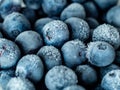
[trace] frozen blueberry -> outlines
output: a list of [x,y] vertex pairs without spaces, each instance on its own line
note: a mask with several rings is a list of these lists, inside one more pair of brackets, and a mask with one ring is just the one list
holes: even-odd
[[105,67],[101,67],[100,70],[100,75],[102,79],[108,72],[109,72],[113,70],[120,69],[120,67],[118,65],[112,64],[110,65]]
[[84,85],[91,85],[96,83],[97,81],[97,72],[94,70],[95,69],[88,65],[79,65],[78,67],[77,65],[76,71],[76,75],[77,73],[79,83],[83,84]]
[[25,31],[21,33],[16,37],[15,41],[19,46],[22,50],[24,54],[28,54],[35,53],[38,51],[41,46],[42,48],[43,42],[43,41],[41,37],[37,32],[33,31]]
[[104,90],[99,83],[94,89],[95,90]]
[[22,32],[26,30],[30,29],[31,26],[29,22],[25,17],[25,16],[19,13],[15,12],[11,13],[13,14],[9,14],[8,17],[7,15],[3,23],[3,30],[4,34],[7,34],[5,35],[11,39],[14,39]]
[[33,84],[28,80],[23,78],[18,77],[14,77],[10,79],[5,90],[35,90],[35,88]]
[[26,7],[36,10],[40,8],[42,3],[42,0],[23,0],[26,5]]
[[117,4],[118,0],[108,0],[110,1],[106,0],[94,0],[94,1],[98,6],[101,10],[106,10]]
[[31,80],[35,82],[37,82],[41,80],[44,73],[44,67],[42,62],[40,58],[36,55],[32,54],[28,54],[28,55],[22,57],[19,61],[16,67],[16,73],[15,71],[16,75],[17,76],[25,78],[29,78]]
[[89,1],[84,3],[84,7],[86,12],[86,15],[89,17],[98,18],[99,14],[98,8],[96,6],[93,2],[94,1]]
[[87,90],[85,88],[79,85],[72,85],[70,86],[69,86],[63,89],[64,90]]
[[[1,87],[4,89],[2,90],[6,90],[6,86],[9,81],[13,76],[14,78],[14,70],[8,70],[10,69],[6,70],[1,70],[0,73],[0,81]],[[0,90],[1,90],[1,89],[0,88]]]
[[43,33],[43,31],[42,30],[45,25],[53,20],[54,19],[52,19],[48,17],[44,18],[42,18],[38,19],[35,23],[35,28],[36,32],[37,32],[42,35]]
[[61,49],[65,64],[67,65],[65,66],[72,67],[70,68],[77,66],[75,65],[79,65],[83,63],[84,61],[85,63],[86,57],[86,47],[84,43],[79,40],[71,40],[73,41],[69,41],[64,44]]
[[1,32],[0,33],[0,38],[3,38],[3,36]]
[[42,7],[44,12],[49,16],[54,16],[59,15],[64,8],[67,4],[67,0],[43,0]]
[[90,63],[96,66],[101,67],[106,66],[110,64],[114,61],[115,57],[115,51],[113,47],[109,44],[106,42],[101,41],[98,41],[94,42],[90,42],[90,44],[88,45],[86,57],[87,57]]
[[87,0],[70,0],[73,2],[79,3],[83,3]]
[[69,5],[62,11],[62,12],[60,16],[61,20],[63,20],[63,21],[71,17],[78,17],[84,19],[86,16],[85,10],[83,6],[81,4],[77,3],[73,3]]
[[87,18],[86,19],[86,20],[90,28],[93,29],[97,28],[99,26],[99,22],[97,21],[98,20],[90,17],[89,17]]
[[104,41],[109,43],[110,44],[116,49],[120,46],[120,35],[117,29],[114,27],[108,24],[103,24],[99,26],[98,26],[93,32],[92,40],[95,41]]
[[66,87],[69,86],[77,84],[78,80],[77,82],[77,77],[75,73],[73,72],[75,71],[73,71],[67,67],[65,66],[61,66],[63,65],[59,66],[56,66],[52,68],[52,69],[48,71],[45,77],[45,81],[46,87],[50,90],[61,90]]
[[61,47],[68,39],[69,41],[69,31],[67,25],[63,22],[59,20],[54,20],[48,23],[44,26],[42,32],[43,30],[43,35],[44,41],[46,45],[52,45],[57,47]]
[[76,17],[72,17],[70,18],[65,21],[69,28],[70,32],[71,31],[70,35],[71,33],[71,38],[74,39],[78,39],[84,41],[88,39],[89,37],[90,29],[87,23],[87,22],[82,19]]
[[120,70],[113,70],[109,72],[103,77],[101,84],[102,88],[105,90],[120,90]]
[[0,68],[9,68],[15,66],[16,62],[18,61],[21,55],[21,53],[18,47],[15,43],[11,41],[6,39],[0,38]]
[[28,8],[23,8],[21,13],[32,23],[34,23],[36,21],[37,17],[35,10]]
[[61,54],[59,50],[53,46],[44,46],[38,51],[37,55],[41,57],[42,58],[44,63],[45,63],[45,65],[48,70],[54,67],[55,66],[61,65],[62,63],[62,59]]
[[0,0],[0,13],[2,17],[2,18],[6,18],[5,17],[13,12],[17,12],[20,11],[21,7],[21,2],[20,1],[22,0]]
[[[106,16],[107,22],[115,26],[120,28],[120,6],[115,6],[113,7],[108,11]],[[115,0],[115,1],[116,1],[117,0]]]

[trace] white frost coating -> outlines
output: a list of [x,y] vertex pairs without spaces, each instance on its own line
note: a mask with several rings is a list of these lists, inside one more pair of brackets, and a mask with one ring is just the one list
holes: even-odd
[[120,90],[120,70],[113,70],[109,72],[103,77],[101,84],[102,87],[106,90]]
[[22,7],[26,7],[26,6],[23,1],[24,0],[13,0],[14,3],[22,5],[20,6]]

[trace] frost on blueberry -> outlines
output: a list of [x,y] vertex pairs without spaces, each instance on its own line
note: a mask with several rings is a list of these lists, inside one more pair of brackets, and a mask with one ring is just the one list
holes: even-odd
[[35,88],[33,84],[27,79],[18,77],[14,77],[12,78],[11,78],[6,87],[6,90],[35,90]]
[[79,85],[72,85],[70,86],[69,86],[63,89],[64,90],[87,90],[85,88]]
[[62,63],[62,57],[60,52],[59,49],[55,48],[57,47],[51,46],[44,46],[38,51],[37,55],[40,56],[45,64],[45,65],[48,70],[54,67],[55,66],[61,65]]
[[58,20],[54,20],[46,24],[43,28],[43,35],[44,41],[46,45],[52,45],[56,47],[61,47],[68,39],[69,41],[69,31],[67,25],[62,21]]
[[17,77],[18,76],[25,78],[28,78],[33,81],[36,82],[40,81],[41,80],[44,73],[44,68],[43,64],[41,60],[38,56],[33,54],[28,54],[30,55],[23,56],[19,61],[16,67],[16,72],[15,72]]
[[113,47],[109,44],[106,42],[101,41],[98,41],[94,42],[90,42],[88,46],[87,51],[86,57],[87,57],[89,62],[94,65],[100,67],[106,66],[109,65],[114,61],[115,57],[115,51]]
[[62,66],[56,66],[52,68],[52,69],[48,71],[45,77],[45,81],[46,87],[50,90],[61,90],[66,87],[69,86],[77,84],[78,80],[77,82],[77,77],[73,70],[72,70],[65,66],[61,65]]
[[78,39],[82,41],[84,41],[88,39],[89,38],[90,30],[89,26],[86,21],[85,21],[82,19],[76,17],[72,17],[68,19],[64,22],[68,25],[68,26],[71,31],[70,35],[71,33],[71,38],[74,39]]
[[110,44],[116,49],[120,46],[120,37],[119,33],[116,28],[108,24],[103,24],[99,26],[93,31],[92,40],[95,41],[104,41],[109,43]]
[[21,55],[21,53],[18,47],[15,43],[11,41],[6,39],[0,38],[0,68],[9,68],[15,66]]
[[120,70],[113,70],[109,72],[103,77],[101,84],[102,88],[105,90],[120,90]]

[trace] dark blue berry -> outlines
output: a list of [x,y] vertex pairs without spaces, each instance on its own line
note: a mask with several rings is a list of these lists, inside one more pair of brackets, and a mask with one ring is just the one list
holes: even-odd
[[69,86],[63,89],[64,90],[87,90],[85,88],[79,85],[72,85],[70,86]]

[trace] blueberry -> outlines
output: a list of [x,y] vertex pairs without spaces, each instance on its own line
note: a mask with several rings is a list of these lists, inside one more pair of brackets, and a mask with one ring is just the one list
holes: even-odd
[[91,29],[94,29],[98,27],[99,25],[99,21],[98,23],[97,19],[91,17],[87,17],[89,18],[86,18],[86,20]]
[[26,5],[26,7],[36,10],[40,8],[42,3],[42,0],[23,0]]
[[87,16],[89,17],[98,18],[99,14],[98,8],[96,6],[93,2],[94,1],[87,1],[89,2],[85,2],[83,6],[84,6],[86,13]]
[[65,66],[72,67],[70,68],[77,66],[75,65],[79,65],[83,63],[84,61],[85,63],[86,57],[86,47],[84,43],[79,40],[72,40],[67,42],[62,46],[62,48],[61,49],[65,64],[67,65]]
[[36,32],[37,32],[42,35],[43,33],[43,31],[42,30],[45,25],[53,20],[54,19],[52,19],[48,17],[44,18],[42,18],[38,19],[35,23],[35,28]]
[[54,67],[55,66],[61,65],[62,63],[62,59],[61,54],[59,50],[53,46],[44,46],[38,51],[37,55],[39,56],[43,59],[43,63],[44,62],[47,69],[48,70]]
[[42,62],[40,58],[36,55],[32,54],[28,54],[28,55],[22,57],[19,61],[16,67],[16,73],[15,71],[16,75],[17,76],[25,78],[29,78],[31,80],[35,82],[37,82],[41,80],[44,73],[44,67]]
[[[8,70],[10,69],[6,70],[1,70],[0,73],[0,80],[1,88],[2,86],[3,90],[7,90],[5,89],[7,84],[12,77],[14,77],[14,70]],[[0,88],[0,90],[1,90],[1,89]]]
[[54,16],[59,15],[64,8],[67,4],[67,0],[43,0],[42,7],[44,12],[49,16]]
[[106,10],[107,10],[117,4],[118,0],[108,0],[110,1],[106,0],[95,0],[93,1],[97,4],[100,9],[105,11]]
[[74,39],[78,39],[84,41],[88,39],[89,37],[90,29],[87,23],[87,22],[82,19],[76,17],[72,17],[70,18],[65,21],[69,28],[70,31],[71,29],[71,33],[69,34],[71,34],[71,38]]
[[59,20],[54,20],[48,23],[44,26],[42,32],[43,30],[43,35],[44,41],[46,45],[52,45],[57,47],[61,47],[68,39],[69,41],[69,31],[67,25],[63,22]]
[[34,22],[35,22],[37,18],[37,14],[36,14],[35,10],[28,8],[23,8],[21,13],[32,23],[34,24]]
[[45,77],[45,81],[46,87],[50,90],[61,90],[66,87],[68,86],[75,85],[78,81],[77,82],[77,77],[73,70],[69,69],[68,67],[64,66],[60,65],[62,66],[56,66],[52,68],[52,69],[48,71]]
[[0,38],[3,38],[3,36],[1,32],[0,33]]
[[98,42],[90,42],[90,44],[89,44],[87,49],[87,53],[86,57],[87,57],[90,63],[96,66],[101,67],[109,65],[114,61],[115,57],[115,51],[113,47],[109,44],[106,42],[100,41],[96,41]]
[[102,88],[105,90],[120,90],[120,70],[113,70],[109,72],[103,77],[101,84]]
[[110,9],[108,10],[110,11],[108,11],[106,16],[107,22],[115,26],[120,28],[120,6],[115,6]]
[[5,20],[5,17],[13,12],[19,12],[21,8],[21,4],[20,0],[1,0],[0,3],[0,13],[3,19],[4,18]]
[[41,46],[42,48],[43,42],[43,41],[41,37],[37,32],[33,31],[25,31],[21,33],[16,37],[15,41],[19,46],[22,50],[24,54],[28,54],[35,53],[38,51]]
[[94,70],[95,69],[88,65],[79,65],[78,67],[77,65],[76,71],[77,77],[78,75],[78,80],[81,84],[86,85],[91,85],[96,83],[97,81],[97,72]]
[[69,86],[63,89],[64,90],[87,90],[85,88],[79,85],[71,85],[73,86]]
[[118,65],[112,64],[111,65],[104,67],[100,68],[100,75],[102,79],[108,72],[109,72],[113,70],[120,69],[120,67]]
[[15,65],[21,56],[21,53],[18,47],[15,43],[11,41],[6,39],[0,38],[0,68],[6,68],[4,69],[9,68],[15,66]]
[[94,41],[104,41],[109,43],[110,44],[116,49],[120,46],[120,37],[119,33],[116,28],[108,24],[101,24],[103,25],[99,25],[93,32],[92,39]]
[[14,13],[10,14],[7,16],[6,17],[3,23],[3,30],[4,34],[7,34],[5,35],[11,39],[14,39],[22,32],[31,28],[29,27],[31,26],[29,22],[25,17],[24,15],[16,12],[12,12]]
[[86,16],[85,10],[83,6],[81,4],[77,3],[73,3],[69,5],[62,11],[62,12],[60,16],[61,20],[63,20],[63,21],[71,17],[78,17],[84,19]]
[[73,2],[79,3],[83,3],[87,0],[70,0]]
[[35,90],[35,88],[33,84],[28,80],[23,78],[18,77],[14,77],[12,78],[11,78],[7,85],[6,89],[4,90]]

